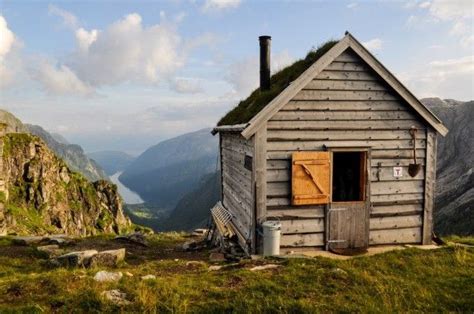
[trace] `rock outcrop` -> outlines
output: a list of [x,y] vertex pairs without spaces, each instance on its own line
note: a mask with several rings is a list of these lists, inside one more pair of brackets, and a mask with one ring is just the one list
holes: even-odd
[[42,139],[53,152],[59,157],[64,160],[71,170],[81,173],[89,180],[94,181],[102,179],[107,180],[108,176],[100,166],[86,155],[81,146],[75,144],[65,143],[63,138],[60,143],[57,139],[58,135],[54,136],[39,126],[28,124],[23,124],[27,132],[37,136]]
[[474,235],[474,118],[474,101],[465,102],[448,99],[442,100],[438,98],[421,99],[443,122],[450,131],[445,137],[438,136],[437,175],[435,209],[434,213],[435,231],[442,235],[450,234],[467,235]]
[[5,133],[5,127],[2,129],[4,134],[0,134],[0,234],[10,233],[23,234],[50,234],[61,233],[80,236],[92,235],[103,232],[108,233],[119,233],[131,225],[130,220],[124,215],[121,200],[115,185],[103,180],[91,183],[81,174],[71,171],[64,161],[56,156],[41,139],[36,136],[25,133]]

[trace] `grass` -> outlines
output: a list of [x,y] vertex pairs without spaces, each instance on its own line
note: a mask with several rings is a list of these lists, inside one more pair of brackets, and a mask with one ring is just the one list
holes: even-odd
[[[348,260],[334,260],[323,258],[253,261],[247,260],[219,271],[208,271],[207,252],[176,252],[175,247],[188,239],[183,233],[168,233],[151,236],[149,248],[127,246],[127,262],[112,270],[133,273],[133,277],[124,276],[118,283],[98,283],[93,280],[93,275],[100,269],[53,269],[30,248],[12,246],[8,239],[0,239],[0,248],[3,253],[0,257],[0,312],[33,312],[38,311],[67,313],[72,312],[85,312],[212,313],[263,313],[366,312],[474,312],[474,248],[454,246],[428,251],[413,248],[385,253],[369,257],[360,257]],[[114,248],[125,245],[112,241],[107,235],[80,240],[73,249],[82,249],[94,247],[99,249]],[[100,293],[112,289],[118,289],[126,293],[131,304],[121,307],[104,300]],[[283,266],[273,270],[257,272],[248,271],[251,266],[268,262],[279,263]],[[144,281],[139,278],[148,274],[156,275],[156,280]],[[188,260],[201,260],[188,266]]]
[[473,245],[474,247],[474,236],[468,236],[462,237],[454,235],[450,235],[452,236],[443,237],[443,240],[450,242],[468,245]]
[[321,45],[316,49],[311,50],[304,59],[299,60],[271,76],[271,88],[267,91],[260,91],[260,89],[254,90],[247,99],[243,100],[234,108],[223,117],[218,123],[218,125],[229,125],[245,123],[247,122],[258,113],[277,96],[306,70],[338,42],[330,40]]

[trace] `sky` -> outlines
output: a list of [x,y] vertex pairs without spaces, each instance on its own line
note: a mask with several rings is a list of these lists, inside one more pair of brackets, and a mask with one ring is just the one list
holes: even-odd
[[10,111],[26,123],[38,124],[51,132],[59,133],[71,142],[79,144],[87,151],[116,150],[137,154],[160,141],[184,133],[215,125],[222,116],[258,86],[258,35],[272,35],[272,71],[276,71],[305,56],[308,51],[331,39],[341,39],[347,29],[357,38],[419,98],[430,97],[450,98],[464,101],[474,99],[474,0],[332,1],[173,0],[167,1],[10,1],[0,0],[0,108]]

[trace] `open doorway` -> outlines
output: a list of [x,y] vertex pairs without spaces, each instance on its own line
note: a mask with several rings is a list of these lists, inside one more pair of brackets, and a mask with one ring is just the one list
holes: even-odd
[[366,195],[365,196],[366,174],[365,168],[366,166],[366,152],[333,152],[333,161],[332,192],[332,202],[350,202],[365,201]]

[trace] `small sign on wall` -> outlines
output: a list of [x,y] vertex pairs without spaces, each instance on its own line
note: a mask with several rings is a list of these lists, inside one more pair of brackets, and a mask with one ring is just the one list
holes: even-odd
[[398,167],[393,167],[393,176],[396,177],[401,177],[403,176],[403,172],[402,167],[400,167],[396,166]]

